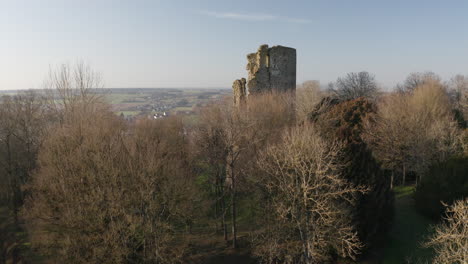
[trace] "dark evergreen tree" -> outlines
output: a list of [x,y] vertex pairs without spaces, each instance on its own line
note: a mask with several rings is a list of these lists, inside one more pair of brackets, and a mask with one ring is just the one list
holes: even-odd
[[335,138],[343,141],[346,145],[347,160],[349,163],[344,176],[354,184],[367,186],[369,190],[366,194],[362,194],[355,205],[354,216],[354,221],[361,241],[369,248],[381,238],[390,225],[393,214],[393,205],[394,199],[393,194],[390,188],[390,177],[386,175],[372,155],[370,150],[362,138],[363,130],[363,120],[370,114],[375,113],[375,106],[368,99],[360,98],[349,101],[340,101],[325,98],[317,106],[316,110],[310,114],[311,121],[317,124],[317,127],[321,129],[323,136],[331,139]]

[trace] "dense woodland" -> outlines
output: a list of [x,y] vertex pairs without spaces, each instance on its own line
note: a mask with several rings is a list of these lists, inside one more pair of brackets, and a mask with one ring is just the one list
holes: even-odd
[[[99,75],[87,66],[80,64],[52,69],[45,84],[51,90],[46,95],[28,91],[0,98],[0,203],[3,223],[0,227],[0,263],[309,263],[381,263],[380,253],[387,245],[386,237],[393,224],[396,211],[394,190],[402,186],[414,186],[414,201],[418,212],[434,220],[431,236],[421,238],[421,246],[431,249],[432,263],[468,263],[468,133],[466,120],[468,116],[468,76],[459,75],[447,81],[430,72],[412,74],[391,92],[380,90],[373,75],[366,72],[350,73],[321,90],[318,82],[310,81],[298,86],[296,94],[267,93],[250,97],[244,102],[235,106],[230,98],[214,102],[200,110],[194,123],[177,116],[155,120],[145,119],[129,122],[113,113],[100,94],[91,91],[102,86]],[[412,260],[408,263],[427,263]]]

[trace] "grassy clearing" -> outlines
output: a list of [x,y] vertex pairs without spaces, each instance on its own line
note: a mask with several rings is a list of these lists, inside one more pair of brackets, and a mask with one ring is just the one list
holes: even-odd
[[432,250],[421,247],[421,244],[430,233],[430,226],[435,223],[418,213],[414,205],[414,201],[412,196],[415,188],[411,186],[401,186],[394,189],[396,198],[395,205],[395,215],[394,224],[388,235],[387,244],[384,253],[383,264],[422,263],[430,262],[432,255]]

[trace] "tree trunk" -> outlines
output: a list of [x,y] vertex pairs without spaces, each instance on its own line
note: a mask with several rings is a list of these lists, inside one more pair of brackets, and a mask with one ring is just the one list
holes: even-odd
[[236,216],[236,188],[235,184],[236,184],[234,175],[233,168],[231,168],[231,179],[232,183],[231,188],[231,199],[232,219],[232,234],[233,238],[232,239],[232,244],[233,248],[236,248],[237,246],[237,235]]
[[220,210],[219,205],[221,201],[220,200],[219,189],[218,184],[216,179],[215,190],[215,210],[214,214],[215,224],[215,229],[216,235],[220,230],[218,227],[218,219],[219,217],[218,210]]
[[305,245],[306,246],[305,253],[305,263],[308,264],[312,264],[313,262],[313,255],[312,257],[313,242],[310,238],[308,233],[309,233],[307,229],[305,232],[304,238],[306,242]]
[[222,205],[222,226],[224,238],[225,241],[229,240],[228,239],[228,234],[226,220],[226,206],[225,201],[223,196],[221,207]]
[[235,189],[233,189],[232,192],[232,231],[232,237],[233,235],[232,244],[233,248],[236,248],[237,246],[237,235],[236,216],[236,198]]
[[218,171],[217,178],[216,183],[217,181],[217,192],[218,192],[217,196],[217,200],[219,208],[220,220],[220,226],[223,233],[224,240],[227,241],[228,239],[228,234],[226,220],[226,214],[227,208],[226,210],[225,194],[225,190],[223,184],[225,184],[222,179],[222,171],[221,173],[219,169]]
[[403,170],[402,181],[402,185],[405,186],[406,180],[406,168],[404,164],[403,166]]
[[394,175],[394,171],[392,170],[391,174],[390,185],[390,189],[393,190]]
[[19,206],[17,205],[19,197],[17,196],[19,187],[18,179],[13,176],[13,161],[11,147],[10,139],[10,135],[7,135],[6,138],[7,158],[8,166],[7,171],[9,179],[9,184],[10,184],[9,188],[11,189],[11,200],[12,198],[11,204],[13,212],[14,219],[14,223],[15,227],[19,226],[18,216]]

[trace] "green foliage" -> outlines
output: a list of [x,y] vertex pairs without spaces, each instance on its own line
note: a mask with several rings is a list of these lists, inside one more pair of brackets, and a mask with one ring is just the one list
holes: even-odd
[[468,196],[468,157],[461,157],[459,158],[453,158],[445,162],[433,165],[422,179],[416,190],[415,199],[417,208],[424,214],[433,218],[438,218],[441,216],[445,209],[442,202],[450,204],[455,200],[461,199]]
[[387,176],[373,157],[365,142],[362,140],[363,126],[363,120],[371,113],[375,113],[375,106],[368,100],[361,98],[349,101],[339,102],[325,98],[319,105],[315,112],[310,114],[312,121],[316,123],[318,128],[320,128],[324,137],[333,138],[346,142],[346,151],[349,164],[344,173],[345,178],[357,185],[361,185],[369,187],[369,192],[361,196],[355,206],[354,215],[354,222],[357,228],[359,236],[362,242],[368,247],[375,243],[389,227],[393,216],[393,205],[394,199],[393,194],[390,189],[390,178]]

